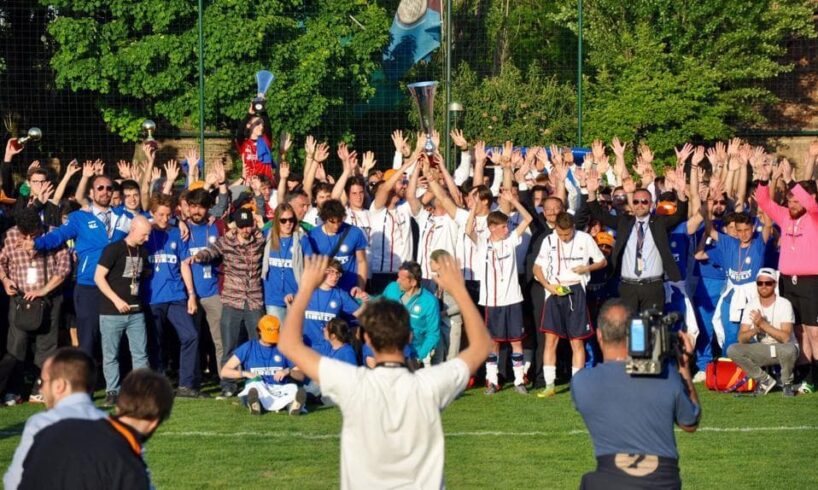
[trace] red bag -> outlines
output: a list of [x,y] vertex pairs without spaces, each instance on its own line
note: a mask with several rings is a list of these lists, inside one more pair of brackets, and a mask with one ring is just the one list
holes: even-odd
[[720,358],[707,364],[705,386],[710,390],[720,391],[725,393],[736,392],[751,392],[755,390],[756,386],[755,380],[747,376],[746,372],[742,369],[729,358]]

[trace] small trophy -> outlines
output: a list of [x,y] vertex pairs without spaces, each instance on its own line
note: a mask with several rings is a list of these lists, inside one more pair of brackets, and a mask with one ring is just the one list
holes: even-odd
[[255,113],[259,115],[266,111],[266,93],[276,77],[271,72],[264,70],[262,70],[256,73],[257,90],[257,94],[252,102],[252,106]]
[[407,86],[418,108],[420,117],[420,130],[426,134],[426,142],[424,146],[424,150],[427,156],[431,159],[435,152],[436,148],[432,138],[432,133],[434,129],[434,100],[438,82],[434,81],[427,81],[410,84]]
[[36,127],[32,127],[27,131],[27,135],[23,137],[17,139],[15,143],[18,148],[21,148],[30,142],[36,142],[42,139],[42,131]]
[[156,124],[153,120],[147,119],[142,122],[141,127],[142,131],[146,134],[146,136],[143,142],[150,145],[154,148],[158,148],[158,144],[154,138],[153,134],[156,129]]

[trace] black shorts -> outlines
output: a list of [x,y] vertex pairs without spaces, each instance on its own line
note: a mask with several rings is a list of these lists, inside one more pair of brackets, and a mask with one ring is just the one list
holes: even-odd
[[808,276],[791,276],[781,274],[779,281],[779,289],[780,295],[791,302],[795,315],[796,323],[812,326],[818,326],[818,276],[814,275]]
[[540,327],[541,331],[555,335],[561,338],[573,339],[585,339],[593,335],[593,330],[590,324],[585,291],[581,285],[570,286],[572,293],[564,296],[550,295],[546,301],[543,311]]
[[491,307],[489,306],[485,307],[485,322],[491,337],[496,342],[512,342],[522,340],[525,336],[525,331],[523,323],[522,303],[517,303],[512,305]]

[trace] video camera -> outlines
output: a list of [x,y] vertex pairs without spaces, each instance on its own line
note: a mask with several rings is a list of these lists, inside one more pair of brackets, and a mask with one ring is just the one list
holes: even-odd
[[628,356],[625,367],[627,373],[633,376],[656,376],[662,373],[665,362],[680,355],[682,351],[682,346],[678,337],[671,327],[681,320],[681,315],[676,311],[663,316],[661,311],[653,309],[648,309],[632,320],[629,330],[628,343]]

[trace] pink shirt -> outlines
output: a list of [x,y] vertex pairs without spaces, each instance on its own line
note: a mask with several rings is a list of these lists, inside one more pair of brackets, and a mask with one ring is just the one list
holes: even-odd
[[771,217],[774,222],[781,228],[779,270],[781,274],[799,276],[818,275],[818,217],[818,202],[800,185],[796,185],[791,191],[793,195],[806,210],[805,214],[796,220],[792,218],[787,207],[781,206],[773,202],[770,197],[769,187],[765,185],[759,185],[756,190],[756,199],[760,208]]

